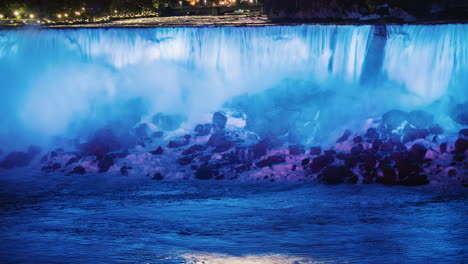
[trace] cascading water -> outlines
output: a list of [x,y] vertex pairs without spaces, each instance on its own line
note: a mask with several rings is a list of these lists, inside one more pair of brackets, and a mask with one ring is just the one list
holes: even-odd
[[[111,122],[127,123],[132,126],[139,122],[149,122],[155,113],[176,114],[184,117],[182,127],[189,128],[207,119],[212,112],[221,109],[245,112],[247,117],[247,127],[261,135],[272,133],[276,136],[287,135],[292,141],[329,143],[345,129],[362,127],[365,119],[376,117],[393,108],[409,110],[421,107],[435,112],[438,121],[449,127],[454,126],[448,117],[449,106],[468,99],[467,79],[468,65],[468,25],[406,26],[387,26],[387,39],[377,48],[373,44],[378,37],[373,26],[313,26],[285,26],[254,28],[164,28],[142,29],[99,29],[2,31],[0,38],[0,75],[2,82],[2,103],[1,138],[12,146],[22,141],[35,141],[53,136],[80,137]],[[365,65],[370,61],[369,57],[377,57],[381,65]],[[13,145],[10,139],[13,134],[17,139]],[[364,78],[374,80],[370,82],[363,82]]]

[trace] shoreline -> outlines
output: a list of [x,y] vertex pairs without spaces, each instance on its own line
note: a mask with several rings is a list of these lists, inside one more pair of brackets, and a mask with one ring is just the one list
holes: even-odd
[[468,24],[468,20],[423,20],[410,22],[406,22],[391,20],[370,20],[366,21],[352,20],[344,20],[340,21],[336,20],[312,19],[271,19],[263,15],[225,15],[221,16],[183,16],[161,17],[151,17],[122,19],[106,22],[74,24],[27,25],[0,25],[0,30],[23,29],[74,29],[97,28],[207,28],[230,27],[259,27],[282,26],[319,25],[336,25],[340,26],[353,25],[435,25],[458,24]]

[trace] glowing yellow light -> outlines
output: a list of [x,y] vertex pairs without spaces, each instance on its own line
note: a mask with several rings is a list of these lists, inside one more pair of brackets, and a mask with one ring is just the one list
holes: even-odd
[[2,14],[0,14],[0,19],[3,19],[4,17],[4,15]]
[[64,14],[65,17],[68,17],[68,14]]
[[19,11],[14,11],[14,15],[17,16],[19,15]]
[[57,15],[58,18],[62,18],[62,15],[60,14]]
[[29,17],[32,19],[35,17],[34,14],[30,14]]
[[119,11],[115,10],[114,9],[114,13],[117,13]]
[[81,13],[77,11],[76,13],[75,11],[75,15],[80,16],[81,14]]

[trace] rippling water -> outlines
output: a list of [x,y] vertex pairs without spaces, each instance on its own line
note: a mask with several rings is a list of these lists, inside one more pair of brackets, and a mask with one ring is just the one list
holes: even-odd
[[456,187],[429,187],[413,188],[366,185],[345,185],[335,186],[294,184],[252,184],[228,182],[170,182],[120,177],[112,178],[99,175],[72,176],[50,175],[25,176],[20,172],[0,177],[0,263],[261,263],[467,263],[468,221],[466,205],[467,190]]

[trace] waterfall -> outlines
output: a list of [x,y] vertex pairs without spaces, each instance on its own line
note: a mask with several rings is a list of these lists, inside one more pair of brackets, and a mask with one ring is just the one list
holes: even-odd
[[[0,101],[4,118],[0,121],[0,141],[7,141],[12,134],[26,139],[56,136],[80,136],[114,121],[149,122],[155,113],[183,115],[187,121],[182,125],[188,128],[207,119],[213,111],[232,108],[247,113],[247,126],[260,134],[270,129],[266,122],[274,122],[280,132],[294,132],[300,139],[324,140],[332,133],[341,133],[346,127],[359,126],[369,117],[376,117],[393,108],[410,109],[417,107],[430,109],[436,102],[443,101],[444,105],[467,100],[468,25],[412,26],[388,26],[385,45],[381,53],[369,48],[376,37],[373,26],[306,25],[302,26],[193,28],[22,30],[0,31],[0,72],[2,95]],[[380,57],[383,64],[372,67],[383,77],[371,83],[361,82],[371,65],[365,66],[369,55]]]

